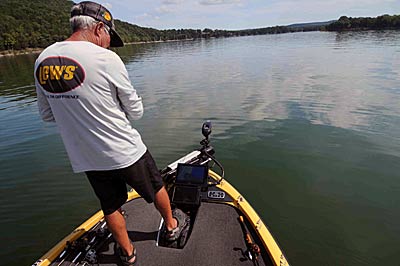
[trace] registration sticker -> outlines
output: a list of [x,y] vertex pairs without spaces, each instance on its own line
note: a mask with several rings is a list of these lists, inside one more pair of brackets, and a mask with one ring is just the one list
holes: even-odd
[[221,191],[208,191],[208,198],[217,199],[224,199],[225,197],[225,192]]

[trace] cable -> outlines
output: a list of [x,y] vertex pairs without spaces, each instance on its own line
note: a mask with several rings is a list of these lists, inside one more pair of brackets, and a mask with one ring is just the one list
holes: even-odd
[[216,157],[214,157],[207,152],[206,149],[203,149],[203,153],[208,157],[214,161],[218,166],[221,170],[222,171],[221,175],[221,179],[217,181],[217,185],[219,185],[222,181],[224,178],[224,169],[222,165],[214,158]]

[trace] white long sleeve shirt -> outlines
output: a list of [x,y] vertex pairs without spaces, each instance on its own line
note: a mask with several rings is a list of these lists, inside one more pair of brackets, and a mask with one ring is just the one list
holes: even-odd
[[140,134],[133,128],[129,120],[136,120],[141,118],[143,114],[142,100],[137,94],[130,81],[126,68],[119,56],[113,52],[89,42],[79,41],[66,41],[53,44],[44,50],[37,59],[35,65],[35,81],[39,111],[44,121],[55,121],[59,129],[74,172],[81,172],[93,170],[110,170],[126,167],[137,161],[146,151],[146,147],[142,141]]

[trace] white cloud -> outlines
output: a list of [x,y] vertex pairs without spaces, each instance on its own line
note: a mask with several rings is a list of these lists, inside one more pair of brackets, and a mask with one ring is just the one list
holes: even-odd
[[156,12],[161,14],[172,13],[176,10],[175,9],[165,5],[163,5],[161,6],[157,8],[156,7]]
[[162,3],[164,5],[174,5],[179,4],[183,2],[183,0],[163,0]]
[[216,5],[231,4],[240,3],[243,1],[241,0],[201,0],[203,1],[199,1],[199,4],[204,5]]
[[135,16],[135,18],[134,16],[135,20],[139,20],[140,21],[152,18],[153,16],[147,13],[143,13],[143,14]]
[[108,10],[112,9],[112,4],[107,2],[108,3],[103,3],[102,5],[108,9],[110,9]]

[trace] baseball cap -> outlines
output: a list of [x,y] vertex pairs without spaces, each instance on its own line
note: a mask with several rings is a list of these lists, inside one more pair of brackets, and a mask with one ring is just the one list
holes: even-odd
[[102,22],[110,28],[110,47],[121,47],[124,45],[122,40],[116,31],[113,18],[110,12],[103,6],[97,3],[89,1],[83,1],[75,5],[71,12],[71,17],[82,15],[83,16],[89,16],[101,22]]

